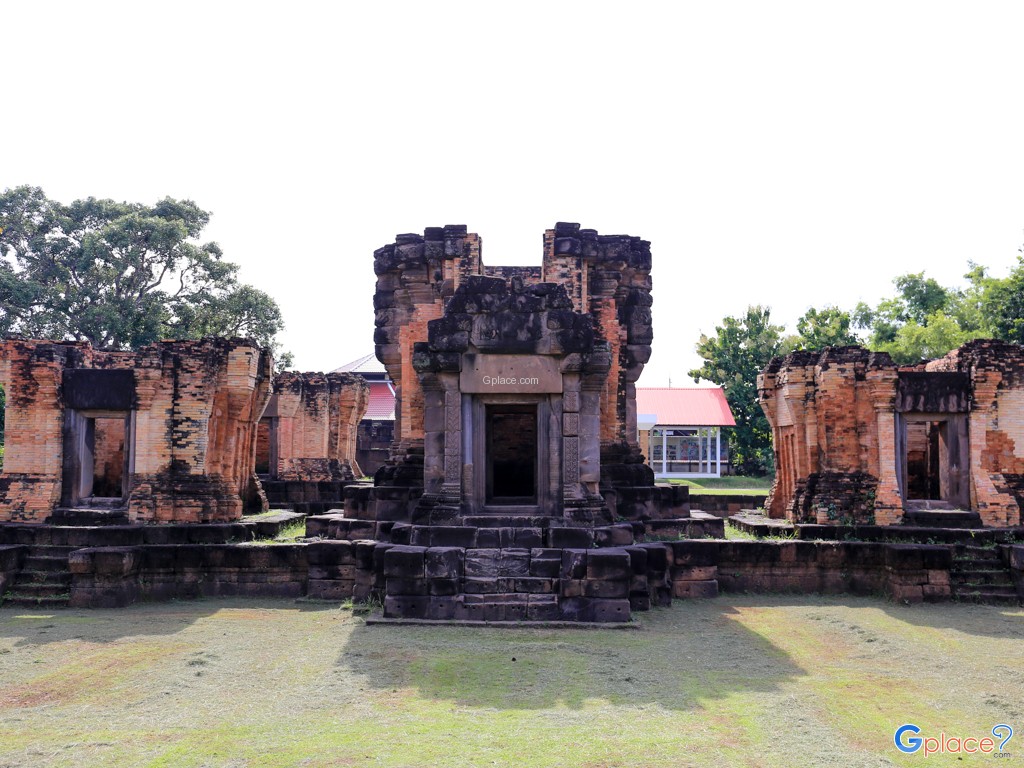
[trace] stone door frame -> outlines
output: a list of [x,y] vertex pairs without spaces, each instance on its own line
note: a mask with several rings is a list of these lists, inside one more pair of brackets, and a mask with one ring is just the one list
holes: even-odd
[[[473,508],[484,514],[517,514],[550,515],[560,514],[554,508],[557,496],[554,491],[558,486],[558,478],[551,477],[551,444],[552,436],[551,423],[553,411],[550,394],[464,394],[470,401],[471,422],[473,426],[467,462],[474,466],[473,479]],[[487,405],[535,405],[537,409],[537,428],[536,505],[499,505],[487,503],[485,466],[487,461],[486,409]]]
[[947,501],[961,509],[970,509],[970,457],[969,422],[968,413],[913,412],[896,412],[896,472],[901,498],[905,507],[909,501],[915,501],[908,498],[907,427],[908,423],[941,422],[946,424],[945,453],[940,453],[939,501]]
[[85,500],[91,498],[94,466],[93,446],[89,445],[90,421],[94,424],[96,419],[124,419],[124,455],[122,473],[122,492],[120,499],[121,505],[125,505],[130,494],[130,481],[134,468],[135,440],[135,410],[79,409],[66,408],[64,415],[61,504],[66,507],[87,506]]

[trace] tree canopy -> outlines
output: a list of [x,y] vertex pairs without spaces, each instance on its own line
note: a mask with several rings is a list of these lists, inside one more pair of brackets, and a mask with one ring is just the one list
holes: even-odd
[[1024,341],[1024,259],[1006,278],[992,278],[984,267],[971,263],[965,277],[967,287],[944,287],[933,279],[925,277],[924,272],[899,276],[893,281],[898,293],[894,297],[883,299],[875,308],[860,302],[853,312],[854,325],[868,333],[867,346],[876,350],[888,352],[898,364],[907,364],[938,357],[970,340],[978,338],[998,338],[1011,341]]
[[89,198],[66,205],[50,199],[37,187],[23,186],[0,192],[0,331],[41,338],[87,340],[99,348],[130,349],[165,338],[186,339],[208,335],[248,337],[267,347],[276,348],[275,336],[284,328],[281,312],[275,301],[261,290],[238,282],[238,265],[225,260],[218,244],[199,240],[211,216],[191,201],[166,198],[152,205]]
[[861,303],[851,312],[832,306],[810,309],[796,321],[796,334],[782,338],[783,327],[770,324],[770,308],[752,305],[740,317],[725,317],[712,336],[702,334],[695,348],[704,364],[689,373],[696,381],[707,380],[721,385],[738,424],[729,436],[734,466],[746,475],[760,473],[771,467],[771,433],[757,399],[756,378],[773,356],[793,351],[858,344],[889,353],[898,365],[936,358],[974,338],[995,338],[1024,344],[1024,247],[1016,265],[1006,278],[992,278],[984,267],[970,262],[963,287],[946,287],[919,271],[894,278],[895,295],[882,300],[874,307]]
[[772,467],[770,426],[760,407],[757,396],[756,377],[781,349],[783,327],[770,324],[770,308],[751,305],[741,317],[725,317],[720,325],[715,327],[715,336],[702,335],[697,345],[697,351],[704,361],[701,367],[688,373],[696,381],[707,380],[721,385],[736,422],[736,427],[728,433],[732,463],[745,474],[763,474]]
[[820,310],[812,307],[796,321],[797,335],[786,337],[782,345],[782,351],[820,349],[826,346],[843,346],[861,343],[859,337],[851,330],[852,320],[850,313],[833,306],[828,306]]

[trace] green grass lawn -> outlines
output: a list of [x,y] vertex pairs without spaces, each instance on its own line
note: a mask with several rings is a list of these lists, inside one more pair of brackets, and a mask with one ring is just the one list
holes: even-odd
[[[996,723],[1019,724],[1024,714],[1024,610],[956,604],[904,607],[877,599],[845,597],[729,596],[707,601],[677,601],[674,607],[641,614],[638,630],[561,630],[370,626],[345,607],[280,600],[205,600],[107,610],[45,612],[0,608],[0,766],[398,766],[657,767],[698,766],[920,766],[922,755],[902,755],[891,744],[895,727],[912,721],[929,734],[986,735]],[[927,764],[977,765],[967,755],[962,762],[930,758]]]
[[672,479],[668,482],[689,485],[692,493],[715,495],[737,495],[760,494],[770,491],[773,478],[769,477],[724,476],[720,478]]

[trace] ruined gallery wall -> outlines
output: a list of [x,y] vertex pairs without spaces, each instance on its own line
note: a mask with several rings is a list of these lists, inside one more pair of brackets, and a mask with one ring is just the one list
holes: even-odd
[[[255,447],[255,426],[269,398],[270,355],[246,341],[214,339],[156,343],[133,353],[95,350],[87,343],[11,339],[0,345],[0,381],[8,394],[4,474],[0,475],[0,519],[41,523],[69,498],[69,466],[78,472],[73,447],[77,438],[73,431],[91,415],[123,412],[130,427],[130,472],[125,490],[129,518],[134,521],[205,522],[235,519],[242,514],[242,496],[249,483]],[[112,461],[116,449],[100,429],[100,464]],[[118,387],[105,387],[102,382],[117,379]],[[131,372],[111,378],[106,372]]]
[[[901,521],[905,501],[897,476],[898,454],[897,415],[936,414],[927,418],[967,418],[966,428],[956,427],[968,442],[969,467],[962,480],[970,487],[963,494],[987,526],[1018,525],[1024,496],[1024,347],[1003,342],[987,340],[970,342],[940,359],[916,366],[897,367],[885,353],[873,353],[858,347],[828,348],[819,352],[797,352],[772,361],[758,380],[760,402],[773,431],[777,475],[765,507],[771,516],[824,524],[854,521],[893,524]],[[901,449],[913,454],[921,435],[907,430],[908,444]]]
[[196,341],[164,342],[143,348],[135,357],[136,396],[134,469],[128,511],[131,520],[165,522],[217,522],[236,519],[243,513],[243,497],[251,480],[255,449],[256,425],[269,400],[272,364],[270,354],[247,342],[218,339],[207,339]]
[[895,455],[894,407],[897,376],[895,365],[885,353],[872,353],[859,347],[844,347],[815,352],[798,352],[773,360],[758,379],[759,400],[772,429],[776,460],[776,476],[765,507],[771,517],[826,524],[850,520],[888,524],[898,522],[902,510],[893,461],[882,458]]
[[[6,396],[4,468],[0,478],[0,520],[39,522],[46,518],[59,503],[61,494],[63,412],[61,401],[62,374],[67,358],[76,347],[45,342],[5,340],[0,348],[0,383],[4,388]],[[92,351],[82,347],[81,353]]]
[[968,374],[971,382],[971,404],[968,429],[970,448],[971,506],[979,512],[987,525],[1021,525],[1021,508],[1024,504],[1024,346],[993,340],[979,340],[970,342],[944,356],[927,364],[926,370],[930,372],[955,372]]
[[[274,376],[273,393],[263,419],[270,420],[273,437],[265,433],[268,444],[262,452],[275,464],[268,469],[273,479],[293,481],[351,481],[362,474],[356,459],[356,445],[358,426],[368,404],[369,386],[360,376],[349,373],[307,373],[285,372]],[[275,441],[274,451],[270,450],[269,441]]]

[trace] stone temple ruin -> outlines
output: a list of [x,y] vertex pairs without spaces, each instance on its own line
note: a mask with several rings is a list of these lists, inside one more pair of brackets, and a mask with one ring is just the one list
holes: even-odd
[[668,600],[667,590],[652,595],[646,584],[648,548],[627,549],[646,531],[645,521],[665,532],[720,526],[721,521],[691,518],[685,486],[656,486],[637,444],[635,384],[651,352],[650,244],[630,236],[604,237],[573,224],[560,224],[545,234],[543,261],[539,267],[490,267],[483,264],[481,239],[461,226],[428,229],[423,235],[405,235],[375,253],[377,356],[385,365],[396,392],[396,437],[390,462],[376,473],[374,486],[346,488],[344,514],[310,519],[330,536],[349,538],[372,535],[397,546],[384,552],[385,616],[445,619],[480,618],[622,620],[654,599]]
[[[687,486],[657,484],[639,449],[634,387],[651,353],[651,253],[647,241],[559,224],[545,233],[540,267],[485,266],[480,237],[456,225],[403,236],[374,253],[376,352],[396,391],[395,429],[388,460],[366,482],[356,461],[358,426],[369,399],[367,381],[350,372],[274,374],[268,353],[245,339],[160,342],[133,353],[101,351],[82,343],[8,339],[0,347],[0,382],[6,393],[5,457],[0,482],[0,593],[6,604],[96,606],[208,595],[255,595],[380,602],[384,620],[627,622],[635,613],[679,598],[712,597],[722,590],[882,593],[907,601],[965,598],[1016,602],[1024,592],[1024,538],[1019,515],[1024,492],[1024,348],[997,342],[973,342],[927,365],[897,368],[887,356],[855,347],[796,353],[774,361],[759,379],[760,400],[774,432],[778,471],[764,517],[733,516],[733,523],[758,534],[786,525],[792,541],[724,540],[724,519],[690,508]],[[305,538],[287,543],[265,541],[305,519]]]
[[359,422],[367,406],[369,388],[365,381],[356,375],[345,373],[307,373],[285,372],[273,376],[273,393],[258,425],[255,470],[269,501],[305,513],[323,512],[338,505],[342,497],[342,489],[363,475],[356,461],[356,441]]
[[1024,491],[1024,350],[1018,345],[995,341],[972,341],[937,360],[913,366],[897,367],[886,353],[873,353],[858,347],[828,348],[819,352],[797,352],[772,361],[759,380],[760,402],[771,424],[778,466],[775,482],[766,506],[770,516],[802,523],[834,524],[841,521],[885,525],[924,523],[949,527],[1020,526]]
[[10,340],[0,346],[0,382],[7,396],[4,472],[0,477],[0,520],[34,523],[54,522],[205,523],[238,520],[247,504],[260,508],[259,490],[251,482],[256,425],[270,398],[270,355],[251,344],[224,340],[165,342],[146,347],[136,353],[100,351],[86,343]]

